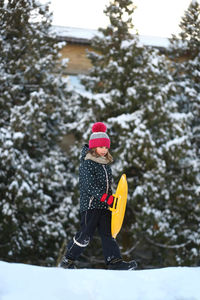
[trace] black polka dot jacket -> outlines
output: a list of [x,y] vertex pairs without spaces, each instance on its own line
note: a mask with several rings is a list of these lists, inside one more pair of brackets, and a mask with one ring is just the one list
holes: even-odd
[[106,209],[109,207],[105,203],[100,201],[101,197],[105,193],[112,196],[111,182],[112,184],[112,172],[107,160],[104,161],[104,158],[99,157],[99,160],[95,158],[93,159],[92,155],[88,153],[89,149],[88,145],[84,145],[82,149],[80,161],[79,176],[80,200],[80,213],[89,209]]

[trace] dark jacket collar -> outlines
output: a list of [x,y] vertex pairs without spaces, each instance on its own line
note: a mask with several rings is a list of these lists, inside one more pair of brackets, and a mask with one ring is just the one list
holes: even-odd
[[85,144],[82,149],[81,152],[80,160],[84,160],[86,156],[86,154],[87,154],[89,150],[89,146],[86,144]]

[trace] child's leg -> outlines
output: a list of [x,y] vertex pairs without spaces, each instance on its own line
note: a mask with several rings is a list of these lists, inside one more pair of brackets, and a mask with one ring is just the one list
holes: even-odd
[[81,254],[88,245],[94,233],[98,223],[99,218],[99,214],[98,210],[93,209],[95,210],[90,210],[86,211],[81,214],[81,229],[74,237],[72,241],[67,245],[67,249],[65,257],[70,260],[74,260],[78,259]]
[[114,259],[121,259],[121,256],[119,247],[115,239],[112,237],[111,232],[111,211],[107,210],[101,210],[101,218],[99,219],[98,230],[101,238],[103,251],[104,256],[106,264],[109,264],[110,261]]

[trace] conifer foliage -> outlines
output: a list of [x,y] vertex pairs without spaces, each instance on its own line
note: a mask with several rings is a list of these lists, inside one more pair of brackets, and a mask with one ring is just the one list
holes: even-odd
[[63,67],[58,54],[61,44],[57,43],[54,36],[50,34],[51,18],[47,5],[42,5],[36,0],[9,0],[0,2],[0,158],[0,217],[1,221],[0,230],[0,258],[5,260],[28,262],[47,265],[54,264],[61,244],[66,236],[66,227],[71,215],[71,197],[72,185],[70,171],[71,162],[62,152],[58,145],[62,136],[66,131],[66,124],[71,118],[67,110],[70,94],[66,87],[66,82],[62,79]]
[[172,60],[173,77],[176,83],[176,87],[178,92],[175,96],[175,100],[178,103],[180,111],[187,113],[190,120],[191,129],[192,133],[193,144],[196,149],[197,153],[200,159],[200,88],[200,5],[199,1],[193,0],[190,4],[187,10],[182,18],[179,26],[180,28],[180,32],[176,37],[174,34],[170,40],[170,44],[169,55]]
[[191,144],[191,137],[186,115],[178,112],[177,102],[171,100],[172,96],[177,93],[166,58],[151,48],[143,47],[140,43],[134,27],[131,22],[135,8],[131,0],[112,0],[104,12],[110,18],[110,25],[105,29],[100,29],[99,35],[93,39],[93,46],[96,51],[88,53],[93,66],[89,75],[83,78],[83,82],[87,90],[94,94],[89,97],[84,94],[90,115],[90,121],[105,121],[108,125],[111,142],[111,147],[115,160],[113,171],[116,181],[122,173],[126,173],[129,185],[129,193],[128,208],[129,214],[127,232],[127,238],[124,242],[124,250],[130,249],[129,254],[147,257],[143,265],[151,264],[155,266],[162,265],[195,263],[198,257],[199,241],[199,224],[200,212],[198,202],[197,164],[195,152]]

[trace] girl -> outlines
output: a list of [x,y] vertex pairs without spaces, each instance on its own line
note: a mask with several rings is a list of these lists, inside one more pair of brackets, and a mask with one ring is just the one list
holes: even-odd
[[75,260],[78,259],[83,251],[88,245],[97,227],[101,239],[104,258],[108,269],[121,270],[135,269],[137,265],[135,261],[127,262],[123,262],[120,252],[118,244],[111,234],[111,212],[108,208],[113,202],[112,190],[111,189],[112,175],[110,165],[112,158],[108,150],[110,147],[110,140],[106,132],[106,124],[99,122],[92,125],[92,135],[90,136],[89,145],[85,145],[82,150],[80,162],[79,174],[80,194],[81,229],[74,237],[72,241],[68,244],[66,253],[61,263],[61,267],[70,269],[75,268]]

